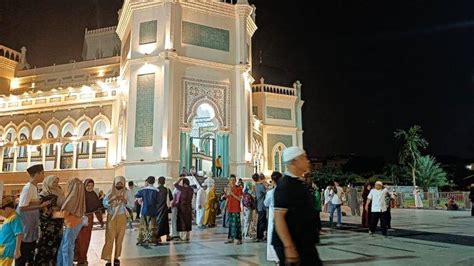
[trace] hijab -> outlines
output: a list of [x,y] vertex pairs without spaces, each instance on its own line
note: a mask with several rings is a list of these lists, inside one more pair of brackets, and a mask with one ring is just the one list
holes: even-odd
[[85,212],[85,190],[82,181],[77,178],[73,178],[75,179],[70,180],[68,186],[68,194],[64,203],[62,206],[61,211],[67,211],[73,215],[77,217],[82,217]]
[[56,186],[53,184],[56,179],[58,179],[58,177],[53,175],[46,177],[44,181],[43,182],[42,190],[40,194],[40,196],[46,197],[47,196],[53,194],[57,196],[57,198],[56,202],[57,206],[62,206],[65,200],[65,197],[63,192],[60,186],[58,185]]
[[85,197],[86,207],[86,213],[90,213],[94,212],[100,208],[101,207],[101,203],[99,198],[97,194],[93,191],[90,192],[86,190],[86,188],[89,183],[93,183],[94,185],[94,181],[91,179],[86,179],[84,182]]
[[[125,177],[121,176],[118,176],[114,178],[114,180],[111,191],[108,193],[107,198],[118,197],[123,196],[121,197],[127,198],[127,190],[125,186],[126,182]],[[113,210],[115,210],[113,214],[112,215],[112,221],[116,216],[120,207],[126,207],[126,205],[124,202],[117,200],[112,200],[114,201],[109,201],[110,207],[115,209]],[[119,190],[115,187],[119,182],[123,184],[123,189]]]

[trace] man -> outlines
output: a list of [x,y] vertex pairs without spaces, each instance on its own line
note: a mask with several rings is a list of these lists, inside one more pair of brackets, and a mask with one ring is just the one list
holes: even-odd
[[387,208],[386,199],[385,199],[387,192],[383,187],[383,183],[380,181],[375,182],[375,188],[370,190],[365,207],[366,212],[368,209],[370,203],[371,205],[371,213],[369,231],[369,235],[373,236],[374,234],[379,220],[381,221],[381,225],[382,233],[385,237],[388,237],[387,232],[387,223],[386,218],[387,220],[386,214]]
[[283,150],[282,161],[287,165],[287,171],[282,179],[280,179],[274,193],[274,201],[275,211],[274,215],[275,225],[275,229],[273,233],[272,244],[282,264],[317,265],[323,265],[315,246],[318,241],[317,226],[315,222],[315,215],[313,198],[302,178],[303,174],[309,170],[309,163],[304,150],[298,147],[291,147]]
[[[142,212],[142,216],[140,220],[139,232],[138,234],[137,245],[149,244],[151,243],[158,244],[157,233],[158,199],[159,194],[158,190],[154,186],[155,180],[155,176],[149,176],[146,180],[147,186],[140,190],[134,195],[136,199],[141,199],[143,205]],[[133,188],[133,181],[132,186]]]
[[216,176],[219,177],[221,176],[222,170],[221,156],[219,155],[215,161],[216,172]]
[[264,203],[266,192],[265,186],[261,183],[265,180],[259,175],[255,173],[252,177],[255,183],[256,201],[256,207],[258,216],[257,225],[257,236],[255,240],[258,242],[263,242],[264,240],[264,232],[266,231],[267,225],[267,220],[266,209]]
[[[140,189],[136,186],[135,186],[133,181],[129,181],[128,183],[130,192],[134,196],[137,194]],[[141,205],[139,203],[137,199],[135,202],[136,219],[139,220],[140,218],[141,209]],[[133,212],[130,213],[130,214],[133,220]],[[147,186],[146,184],[145,188]]]
[[201,229],[205,228],[203,225],[204,216],[207,196],[205,188],[207,187],[205,183],[205,181],[202,186],[199,186],[196,197],[196,223],[199,229]]
[[23,188],[20,197],[17,211],[20,215],[23,226],[23,239],[21,245],[21,256],[15,260],[15,265],[25,266],[27,262],[33,266],[34,253],[39,235],[40,209],[49,205],[51,201],[46,201],[41,204],[39,198],[37,184],[44,181],[44,170],[43,165],[40,164],[29,167],[27,171],[30,176],[30,180]]

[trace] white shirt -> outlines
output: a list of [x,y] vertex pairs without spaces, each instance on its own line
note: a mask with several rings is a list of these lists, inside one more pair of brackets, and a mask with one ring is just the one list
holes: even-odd
[[339,193],[334,193],[332,189],[330,192],[330,196],[332,197],[331,199],[331,203],[335,205],[339,205],[343,203],[342,202],[338,194]]
[[387,211],[387,207],[386,203],[385,198],[387,191],[388,190],[383,189],[379,190],[375,189],[371,189],[371,190],[368,196],[368,199],[371,199],[371,212],[383,212]]
[[37,201],[39,200],[38,191],[37,187],[30,182],[28,182],[23,188],[21,194],[20,193],[19,205],[17,206],[22,207],[29,206],[31,201]]

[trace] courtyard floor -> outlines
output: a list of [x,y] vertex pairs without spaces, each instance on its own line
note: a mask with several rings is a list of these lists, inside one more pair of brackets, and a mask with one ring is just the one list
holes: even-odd
[[[343,216],[344,226],[336,229],[324,228],[325,234],[321,236],[321,243],[318,247],[319,255],[326,265],[460,265],[474,265],[474,218],[466,211],[447,211],[402,209],[392,209],[392,226],[395,230],[389,232],[392,238],[386,239],[379,235],[372,237],[368,236],[367,230],[359,227],[360,217]],[[187,243],[183,242],[171,242],[160,246],[140,247],[135,245],[138,231],[127,230],[123,248],[121,265],[275,265],[266,261],[266,243],[254,243],[250,240],[245,241],[241,246],[223,244],[227,236],[227,229],[220,226],[216,228],[201,230],[194,227],[191,241]],[[105,236],[105,229],[96,228],[93,232],[89,254],[89,265],[105,265],[100,259],[100,255]],[[327,215],[323,215],[322,220],[327,222]]]

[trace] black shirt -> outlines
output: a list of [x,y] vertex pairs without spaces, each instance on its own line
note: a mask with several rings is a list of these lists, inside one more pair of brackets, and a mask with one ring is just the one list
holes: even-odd
[[[275,210],[282,209],[288,210],[285,217],[290,234],[297,250],[299,250],[305,247],[313,247],[317,242],[317,236],[316,215],[311,194],[306,184],[302,181],[296,178],[286,175],[280,179],[274,193],[274,206]],[[272,240],[272,244],[276,247],[283,247],[283,244],[274,228]]]

